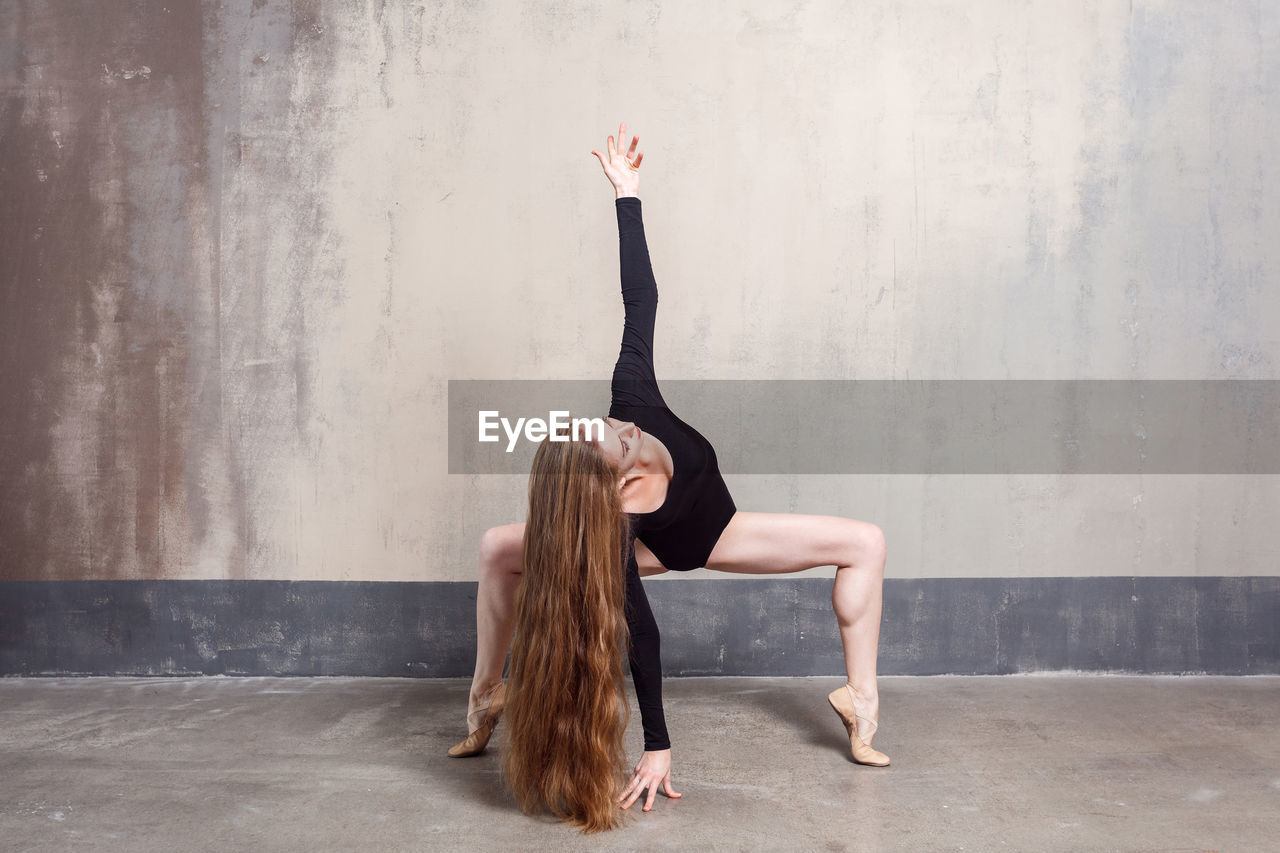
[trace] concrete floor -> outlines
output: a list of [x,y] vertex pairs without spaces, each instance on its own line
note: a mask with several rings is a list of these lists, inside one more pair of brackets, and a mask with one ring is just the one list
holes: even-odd
[[[524,817],[501,790],[496,747],[503,726],[481,758],[449,759],[444,751],[463,735],[467,680],[315,678],[116,678],[0,679],[0,849],[16,851],[201,851],[706,849],[905,850],[1280,850],[1280,677],[1140,677],[1037,675],[993,677],[882,677],[881,729],[873,743],[894,759],[889,769],[852,764],[843,727],[824,699],[840,678],[670,678],[664,686],[679,801],[659,796],[653,810],[611,833],[587,837],[548,818]],[[628,739],[636,759],[642,744],[635,707]]]

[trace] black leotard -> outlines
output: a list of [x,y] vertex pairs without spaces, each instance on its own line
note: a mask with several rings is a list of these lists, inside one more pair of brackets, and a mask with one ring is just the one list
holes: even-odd
[[[663,505],[649,513],[629,513],[633,532],[669,570],[685,571],[704,566],[717,541],[737,509],[721,476],[714,449],[704,437],[673,414],[661,396],[654,371],[652,353],[658,294],[644,235],[640,200],[632,196],[616,199],[620,246],[621,281],[625,318],[621,349],[611,382],[612,400],[609,416],[637,424],[642,431],[656,437],[669,449],[675,466]],[[633,547],[627,549],[627,611],[632,647],[630,663],[644,729],[646,751],[670,748],[661,702],[660,638],[639,575]]]

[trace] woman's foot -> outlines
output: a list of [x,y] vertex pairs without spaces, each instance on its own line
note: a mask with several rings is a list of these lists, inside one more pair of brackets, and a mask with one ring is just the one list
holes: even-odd
[[870,746],[875,733],[878,727],[878,692],[873,689],[869,691],[862,691],[846,681],[846,688],[850,692],[852,701],[857,717],[857,728],[858,734],[862,741]]
[[491,684],[478,686],[473,683],[469,697],[467,715],[468,734],[475,732],[484,721],[484,711],[490,706],[494,692],[504,683],[500,680]]
[[847,730],[853,760],[860,764],[875,766],[889,766],[889,756],[872,748],[866,740],[873,735],[877,727],[878,709],[878,694],[868,695],[854,689],[851,684],[847,683],[828,694],[828,701],[840,717]]
[[478,695],[473,694],[469,702],[469,711],[467,718],[469,733],[464,740],[449,749],[448,754],[452,757],[465,757],[477,755],[483,752],[502,713],[505,702],[505,684],[500,682]]

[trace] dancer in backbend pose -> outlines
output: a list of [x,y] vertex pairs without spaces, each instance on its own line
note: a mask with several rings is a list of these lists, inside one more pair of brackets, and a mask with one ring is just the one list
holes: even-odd
[[[845,656],[847,681],[827,698],[846,726],[855,763],[886,766],[889,757],[870,747],[878,721],[877,657],[886,548],[883,532],[875,524],[842,517],[738,511],[718,469],[711,443],[667,408],[654,374],[652,346],[658,296],[646,243],[638,194],[638,136],[624,152],[626,125],[622,123],[617,144],[608,136],[607,155],[593,150],[615,190],[625,320],[621,348],[612,376],[612,402],[603,441],[541,442],[530,475],[528,521],[491,528],[482,536],[477,610],[478,650],[467,716],[469,736],[449,751],[454,757],[481,753],[505,707],[511,748],[503,764],[526,809],[539,801],[590,830],[614,826],[606,793],[627,808],[647,790],[644,812],[651,808],[659,788],[672,798],[671,752],[662,709],[659,635],[639,577],[700,567],[727,572],[773,575],[835,564],[832,600]],[[616,720],[622,681],[619,658],[630,637],[629,658],[644,730],[644,752],[624,787],[610,768],[619,761],[625,720]],[[509,646],[513,657],[508,684],[501,679]],[[616,672],[607,665],[615,651]]]

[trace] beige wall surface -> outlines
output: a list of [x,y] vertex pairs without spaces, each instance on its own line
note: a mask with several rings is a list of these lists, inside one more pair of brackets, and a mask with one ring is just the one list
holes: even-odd
[[[0,3],[0,419],[0,579],[187,578],[471,581],[482,531],[524,517],[523,477],[448,474],[445,441],[448,379],[607,379],[622,330],[612,192],[591,152],[625,118],[645,150],[641,192],[661,303],[656,341],[658,376],[685,379],[1280,379],[1279,112],[1280,4],[1232,2],[572,2],[404,2]],[[1280,478],[1273,476],[727,475],[740,509],[855,516],[887,532],[890,576],[1280,575]]]

